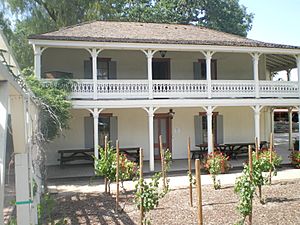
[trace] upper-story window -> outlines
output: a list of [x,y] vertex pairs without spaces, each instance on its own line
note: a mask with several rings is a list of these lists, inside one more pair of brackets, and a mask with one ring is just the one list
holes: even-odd
[[[198,62],[194,62],[194,79],[197,80],[206,80],[206,60],[204,59],[199,59]],[[212,80],[216,80],[217,78],[217,61],[216,59],[212,59],[211,62],[211,78]]]
[[[117,65],[116,61],[113,61],[109,58],[102,58],[98,57],[97,60],[97,78],[98,80],[111,79],[116,79],[117,77]],[[91,79],[93,78],[92,73],[92,58],[88,59],[90,60],[85,60],[84,63],[84,79]]]

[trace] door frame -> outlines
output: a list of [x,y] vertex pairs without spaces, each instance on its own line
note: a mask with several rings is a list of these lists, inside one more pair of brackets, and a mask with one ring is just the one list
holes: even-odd
[[[165,79],[170,80],[171,78],[171,71],[170,62],[170,58],[153,58],[152,60],[152,64],[154,62],[167,62],[168,66],[167,64],[167,78]],[[153,78],[153,67],[152,69],[152,80]]]
[[[153,124],[156,118],[166,118],[167,120],[167,124],[166,128],[167,128],[166,132],[167,136],[167,145],[165,151],[168,148],[172,156],[172,115],[171,115],[168,113],[155,113],[154,115],[154,119]],[[157,148],[159,149],[159,135],[158,138],[158,143],[153,142],[154,149]],[[154,155],[154,156],[156,160],[160,159],[160,153],[158,157]],[[152,139],[155,140],[155,139],[156,138]]]

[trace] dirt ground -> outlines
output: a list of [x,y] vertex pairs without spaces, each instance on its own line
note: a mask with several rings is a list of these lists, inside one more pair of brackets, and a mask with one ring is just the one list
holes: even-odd
[[[133,203],[132,194],[128,193],[127,203],[124,212],[115,213],[115,196],[102,193],[95,193],[91,194],[83,193],[64,192],[52,195],[56,201],[56,205],[54,210],[51,215],[52,219],[57,220],[64,218],[67,224],[84,224],[88,225],[101,224],[105,225],[118,224],[130,225],[133,224],[139,224],[139,212]],[[300,180],[292,180],[288,181],[276,181],[272,186],[263,186],[263,196],[265,200],[265,204],[260,204],[256,196],[254,200],[253,224],[257,225],[262,224],[279,224],[286,225],[295,224],[300,224]],[[217,225],[230,224],[234,224],[241,218],[236,209],[238,202],[238,198],[233,190],[233,186],[225,186],[219,190],[215,190],[210,186],[203,186],[202,190],[203,200],[203,208],[204,224],[213,224]],[[158,207],[148,214],[152,225],[182,225],[197,224],[196,206],[190,208],[188,200],[189,198],[188,189],[179,189],[175,190],[171,190],[161,201]],[[123,206],[126,199],[123,194],[120,206]],[[196,203],[196,194],[194,189],[193,199]]]

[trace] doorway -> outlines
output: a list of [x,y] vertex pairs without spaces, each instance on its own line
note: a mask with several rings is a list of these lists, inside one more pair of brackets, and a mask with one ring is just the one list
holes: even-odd
[[172,131],[171,116],[168,114],[170,113],[163,113],[159,114],[155,114],[154,119],[154,157],[157,161],[158,160],[162,157],[160,157],[159,141],[159,137],[161,134],[162,138],[162,146],[164,150],[169,149],[171,153],[172,151]]
[[170,59],[166,58],[153,58],[152,63],[152,79],[155,80],[169,80],[170,78]]

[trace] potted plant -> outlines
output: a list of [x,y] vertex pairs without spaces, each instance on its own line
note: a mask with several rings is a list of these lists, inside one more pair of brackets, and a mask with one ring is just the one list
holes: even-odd
[[207,157],[205,165],[206,170],[211,174],[213,181],[214,189],[218,189],[221,187],[220,180],[218,180],[217,181],[216,176],[221,173],[226,173],[229,169],[230,167],[228,161],[229,157],[220,152],[216,151],[217,152],[213,152],[207,155]]
[[290,157],[293,165],[297,168],[300,168],[300,151],[293,151]]

